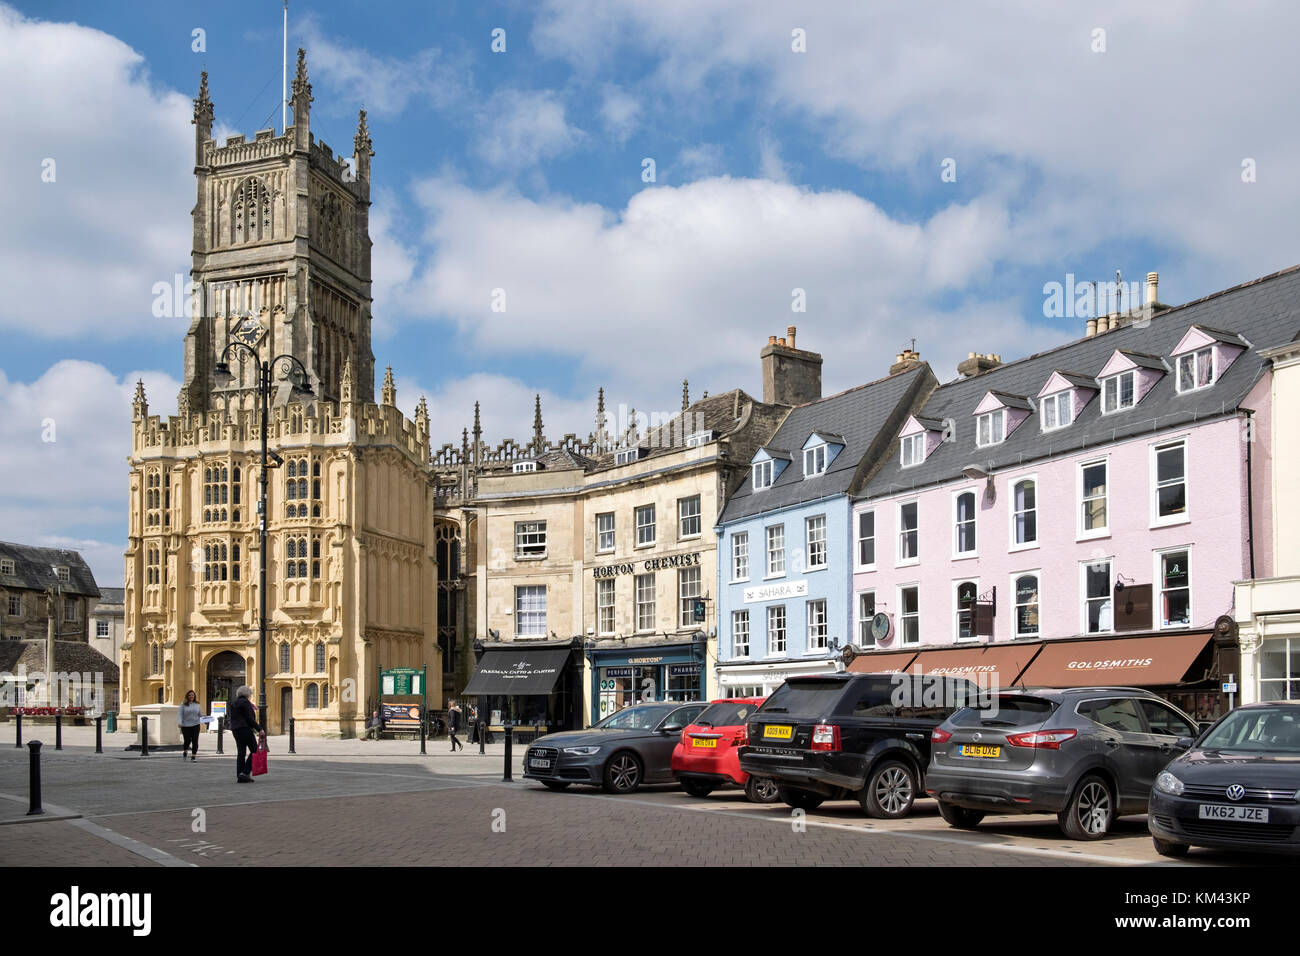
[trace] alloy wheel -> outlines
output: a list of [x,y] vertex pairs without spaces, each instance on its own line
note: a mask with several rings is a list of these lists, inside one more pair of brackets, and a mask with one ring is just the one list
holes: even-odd
[[1103,834],[1108,830],[1111,812],[1111,800],[1107,788],[1099,781],[1094,780],[1086,783],[1079,795],[1077,802],[1077,815],[1080,826],[1086,833],[1096,835]]
[[876,802],[888,814],[900,813],[909,804],[913,797],[910,777],[902,768],[894,766],[885,770],[877,777],[875,789]]
[[611,764],[610,771],[613,784],[615,789],[621,792],[625,792],[635,789],[639,781],[639,767],[635,758],[626,754],[615,756]]

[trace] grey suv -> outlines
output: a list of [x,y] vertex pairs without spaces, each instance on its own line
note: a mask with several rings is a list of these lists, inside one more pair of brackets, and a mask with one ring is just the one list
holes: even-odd
[[964,708],[933,731],[930,763],[926,778],[927,792],[938,799],[941,815],[952,827],[975,827],[987,813],[1056,813],[1063,832],[1072,839],[1089,840],[1104,837],[1117,816],[1146,812],[1153,782],[1167,764],[1190,747],[1199,730],[1191,718],[1150,691],[1124,687],[1020,690],[998,694],[996,709]]

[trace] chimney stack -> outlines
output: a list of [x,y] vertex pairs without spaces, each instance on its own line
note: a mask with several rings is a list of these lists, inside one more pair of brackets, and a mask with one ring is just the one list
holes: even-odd
[[917,367],[921,364],[920,353],[909,347],[896,355],[896,361],[889,369],[889,374],[892,375]]
[[985,354],[970,352],[968,359],[961,362],[957,367],[958,373],[965,378],[970,378],[999,366],[1001,362],[1000,354],[989,353]]
[[[796,347],[796,326],[787,326],[787,335],[789,346],[792,349]],[[1150,275],[1147,280],[1150,282]]]
[[768,404],[797,405],[819,400],[822,396],[821,368],[823,359],[819,353],[794,348],[796,327],[787,328],[788,339],[770,335],[768,343],[760,352],[763,386],[763,401]]

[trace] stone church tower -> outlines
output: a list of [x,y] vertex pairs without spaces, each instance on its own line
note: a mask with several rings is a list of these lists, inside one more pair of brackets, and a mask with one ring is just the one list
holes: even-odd
[[[267,723],[272,733],[284,733],[291,715],[301,734],[351,737],[377,703],[380,668],[427,668],[430,707],[441,706],[428,411],[422,398],[414,423],[399,412],[390,369],[377,403],[371,347],[371,247],[368,224],[372,148],[364,110],[360,115],[350,164],[309,133],[311,92],[304,53],[300,49],[291,100],[294,124],[277,137],[271,129],[217,143],[211,139],[214,111],[204,73],[195,105],[197,203],[193,211],[193,318],[185,339],[184,380],[175,417],[151,416],[142,385],[135,398],[121,677],[123,710],[137,717],[195,691],[206,714],[243,682],[257,689],[260,562],[267,562]],[[258,362],[271,362],[272,394],[266,430],[272,462],[267,472],[267,555],[260,555],[259,512],[261,427],[257,385]],[[288,355],[306,369],[306,379],[292,377]]]

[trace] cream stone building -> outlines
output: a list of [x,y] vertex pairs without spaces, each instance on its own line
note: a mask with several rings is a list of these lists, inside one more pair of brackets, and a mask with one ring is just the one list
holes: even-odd
[[[197,203],[193,211],[193,307],[177,416],[152,416],[141,384],[134,405],[121,671],[123,710],[179,701],[193,688],[207,713],[242,683],[258,686],[260,564],[267,569],[267,724],[282,733],[292,715],[301,734],[351,736],[376,704],[380,668],[428,668],[432,707],[441,705],[441,659],[437,642],[437,590],[427,407],[421,398],[414,423],[397,411],[390,369],[378,405],[374,401],[374,360],[370,347],[371,267],[369,234],[371,143],[363,110],[349,161],[310,135],[311,92],[301,50],[291,100],[294,124],[277,136],[272,129],[215,143],[206,73],[195,101]],[[257,363],[269,362],[273,390],[266,429],[272,466],[267,472],[267,555],[259,553],[260,418]]]

